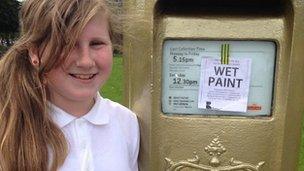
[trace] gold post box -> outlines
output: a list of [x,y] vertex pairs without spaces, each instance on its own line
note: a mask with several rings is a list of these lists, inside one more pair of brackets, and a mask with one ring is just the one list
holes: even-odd
[[125,23],[126,34],[124,36],[125,102],[139,117],[141,133],[140,169],[144,171],[186,171],[190,170],[201,171],[231,171],[238,170],[255,171],[296,171],[297,167],[300,142],[301,115],[304,107],[304,68],[304,2],[299,0],[126,0],[124,10],[132,19]]

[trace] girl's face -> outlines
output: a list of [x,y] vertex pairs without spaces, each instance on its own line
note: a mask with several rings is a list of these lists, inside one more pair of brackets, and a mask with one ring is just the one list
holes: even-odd
[[75,46],[71,53],[67,58],[64,64],[60,67],[53,69],[48,73],[46,75],[47,85],[50,96],[50,101],[56,105],[68,111],[69,113],[69,108],[78,107],[79,103],[82,106],[89,107],[93,104],[93,99],[100,88],[106,81],[111,73],[112,63],[112,46],[109,33],[107,18],[101,14],[96,14],[88,23],[79,37]]

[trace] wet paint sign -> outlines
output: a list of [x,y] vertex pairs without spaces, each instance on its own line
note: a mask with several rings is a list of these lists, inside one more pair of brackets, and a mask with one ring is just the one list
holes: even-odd
[[231,58],[228,64],[221,64],[220,59],[215,58],[203,57],[201,64],[201,71],[200,78],[199,93],[198,108],[205,109],[225,111],[240,112],[246,112],[247,108],[249,89],[250,82],[251,68],[251,58],[241,58],[235,59]]

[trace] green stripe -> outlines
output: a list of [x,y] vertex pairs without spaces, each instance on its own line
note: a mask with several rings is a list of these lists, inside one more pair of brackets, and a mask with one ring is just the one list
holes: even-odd
[[230,48],[229,44],[222,44],[221,47],[221,64],[229,64],[229,60],[230,54],[229,56]]
[[227,59],[227,44],[224,44],[224,64],[227,64],[226,57]]
[[222,44],[221,47],[221,64],[224,64],[224,44]]
[[229,60],[230,54],[229,55],[230,49],[230,47],[228,43],[227,46],[227,64],[229,64]]

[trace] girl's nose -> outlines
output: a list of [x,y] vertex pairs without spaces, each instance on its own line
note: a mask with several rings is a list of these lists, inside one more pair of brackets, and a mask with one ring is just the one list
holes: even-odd
[[86,68],[90,68],[95,66],[95,62],[92,57],[90,53],[90,52],[89,48],[87,48],[83,47],[78,50],[79,55],[78,53],[78,57],[79,56],[76,62],[76,66],[79,67]]

